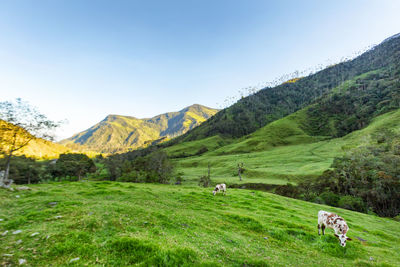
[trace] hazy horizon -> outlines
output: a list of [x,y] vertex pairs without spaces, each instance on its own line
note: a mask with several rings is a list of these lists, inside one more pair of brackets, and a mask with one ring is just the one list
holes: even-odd
[[69,137],[92,126],[110,114],[114,114],[145,118],[168,112],[177,111],[196,103],[213,108],[221,108],[228,97],[238,97],[238,90],[272,80],[285,74],[340,60],[400,32],[400,21],[398,17],[399,1],[367,1],[355,0],[324,3],[317,1],[292,2],[288,1],[254,1],[248,2],[214,1],[174,1],[170,2],[158,1],[147,2],[121,1],[110,3],[103,1],[71,1],[63,2],[41,1],[3,1],[0,5],[0,85],[3,101],[19,97],[35,106],[53,120],[66,119],[70,122],[58,131],[58,140]]

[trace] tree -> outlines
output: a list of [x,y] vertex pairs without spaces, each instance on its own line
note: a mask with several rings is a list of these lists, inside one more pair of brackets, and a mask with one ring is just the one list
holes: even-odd
[[[25,184],[38,183],[41,179],[43,175],[45,175],[44,169],[41,167],[44,165],[43,162],[39,162],[31,158],[27,157],[23,155],[21,156],[12,156],[12,163],[10,166],[9,174],[13,179],[13,183],[20,184]],[[0,166],[3,166],[5,164],[6,158],[0,158]]]
[[174,167],[168,158],[167,154],[163,151],[158,151],[152,154],[151,154],[149,158],[148,159],[148,171],[152,172],[156,172],[155,173],[158,178],[158,182],[163,183],[168,183],[170,179],[172,176],[174,169]]
[[78,180],[80,180],[82,176],[86,175],[88,173],[92,173],[96,171],[96,167],[92,159],[90,159],[87,155],[78,153],[68,153],[64,154],[61,154],[55,165],[55,169],[53,171],[53,176],[73,176],[78,177]]
[[209,162],[208,164],[208,174],[206,175],[201,176],[199,180],[199,186],[208,187],[211,183],[211,166]]
[[36,138],[41,138],[49,140],[52,140],[51,130],[59,126],[59,124],[50,120],[44,115],[39,112],[36,108],[18,98],[13,102],[6,101],[4,102],[0,102],[0,153],[4,156],[5,160],[4,171],[3,175],[0,175],[0,187],[9,188],[13,182],[9,177],[10,164],[13,154],[29,144],[29,142]]

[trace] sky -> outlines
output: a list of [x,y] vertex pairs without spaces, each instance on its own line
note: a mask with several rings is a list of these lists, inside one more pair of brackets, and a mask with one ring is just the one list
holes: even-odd
[[216,0],[148,1],[54,0],[0,0],[0,101],[21,98],[36,107],[51,119],[68,121],[57,132],[57,139],[66,138],[86,129],[105,118],[109,114],[129,115],[139,118],[148,118],[165,112],[176,111],[195,103],[219,109],[228,97],[238,97],[238,90],[270,81],[285,74],[340,60],[343,56],[349,56],[400,32],[400,0],[343,0],[331,1],[309,0],[262,0]]

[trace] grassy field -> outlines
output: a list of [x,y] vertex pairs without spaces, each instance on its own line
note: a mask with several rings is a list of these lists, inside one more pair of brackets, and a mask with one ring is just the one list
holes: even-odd
[[[185,152],[190,155],[192,151],[197,151],[203,146],[216,149],[197,156],[175,159],[179,171],[184,173],[183,176],[188,184],[196,184],[200,175],[206,175],[209,162],[211,166],[211,177],[214,182],[224,182],[228,184],[238,183],[256,183],[279,184],[294,183],[308,177],[316,177],[329,168],[335,157],[343,155],[347,151],[360,145],[367,145],[371,140],[371,136],[380,132],[384,129],[391,129],[400,132],[400,109],[380,116],[374,119],[368,127],[350,134],[341,138],[329,139],[309,136],[302,131],[299,126],[302,116],[301,112],[296,113],[270,124],[251,135],[237,142],[227,144],[219,148],[217,144],[223,142],[220,137],[214,137],[203,140],[179,144],[166,149],[170,156]],[[245,168],[244,179],[240,182],[237,173],[237,165],[240,161],[244,163]]]
[[[32,185],[32,191],[11,192],[0,189],[0,233],[9,232],[0,236],[0,266],[17,265],[19,259],[26,259],[26,266],[131,266],[322,266],[397,266],[400,261],[400,238],[398,234],[400,223],[396,221],[287,198],[263,192],[237,189],[229,189],[227,195],[212,196],[210,188],[182,186],[107,182],[75,182]],[[317,212],[321,209],[337,212],[347,220],[350,228],[348,235],[354,239],[344,249],[340,246],[330,229],[325,236],[317,236]],[[12,233],[17,230],[22,230],[17,234]]]

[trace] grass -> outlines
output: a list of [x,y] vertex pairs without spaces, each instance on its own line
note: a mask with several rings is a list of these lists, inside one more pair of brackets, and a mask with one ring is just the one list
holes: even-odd
[[[74,182],[31,185],[32,191],[13,192],[0,190],[0,219],[0,232],[9,231],[5,236],[0,236],[1,257],[0,265],[17,265],[18,259],[26,259],[29,266],[164,266],[358,266],[397,266],[400,261],[400,239],[398,233],[400,223],[393,220],[291,199],[263,192],[228,188],[228,195],[212,196],[210,188],[183,186],[105,182]],[[349,236],[354,239],[344,249],[340,246],[330,229],[325,236],[317,236],[317,213],[320,209],[335,211],[346,219],[350,227]],[[18,234],[11,234],[16,230],[23,230]],[[361,243],[356,236],[367,241]],[[69,263],[74,257],[80,260]],[[8,257],[2,254],[12,254]],[[32,237],[35,232],[40,233]]]
[[[302,120],[303,112],[298,112],[265,126],[251,135],[236,142],[229,141],[226,145],[218,148],[217,144],[223,142],[222,137],[213,137],[203,140],[183,143],[167,148],[167,153],[186,153],[190,155],[199,150],[204,144],[208,144],[210,151],[198,156],[193,156],[174,160],[179,171],[184,173],[185,182],[193,185],[197,183],[199,176],[206,174],[208,163],[211,163],[211,177],[214,182],[224,182],[228,184],[238,183],[252,183],[285,184],[289,182],[295,183],[303,179],[319,176],[324,171],[330,167],[334,158],[342,155],[352,148],[370,143],[372,134],[378,133],[384,129],[391,129],[400,132],[400,109],[385,114],[375,118],[368,127],[351,133],[341,138],[329,139],[322,137],[312,137],[305,134],[298,125]],[[237,165],[242,161],[246,170],[243,175],[244,179],[240,182],[237,173]],[[212,150],[213,146],[217,149]]]

